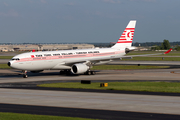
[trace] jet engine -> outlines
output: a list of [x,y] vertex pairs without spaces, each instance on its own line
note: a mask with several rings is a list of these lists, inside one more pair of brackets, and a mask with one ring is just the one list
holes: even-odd
[[90,67],[85,64],[80,63],[78,64],[74,64],[71,68],[71,72],[74,74],[78,74],[85,73],[89,68]]

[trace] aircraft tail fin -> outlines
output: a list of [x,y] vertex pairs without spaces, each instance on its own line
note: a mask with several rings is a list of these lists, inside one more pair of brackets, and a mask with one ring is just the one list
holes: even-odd
[[114,48],[127,48],[131,47],[133,39],[135,28],[136,24],[136,20],[131,20],[125,29],[123,33],[120,37],[117,43],[113,46],[111,47]]

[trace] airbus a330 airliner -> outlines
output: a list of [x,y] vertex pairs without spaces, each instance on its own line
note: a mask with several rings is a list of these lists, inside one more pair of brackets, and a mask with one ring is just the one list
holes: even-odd
[[[9,66],[16,69],[22,70],[24,79],[25,78],[27,78],[27,71],[35,72],[39,72],[45,70],[60,70],[60,74],[64,73],[69,74],[67,73],[80,74],[95,74],[94,71],[90,71],[90,67],[91,69],[93,65],[98,65],[105,64],[114,60],[119,60],[122,58],[126,58],[129,56],[123,56],[130,51],[135,49],[135,48],[131,46],[134,34],[136,22],[135,20],[131,20],[125,29],[123,33],[116,44],[110,48],[89,49],[69,50],[53,51],[33,52],[24,53],[14,56],[8,63]],[[172,50],[168,50],[168,51],[163,54],[165,54],[171,51]],[[135,55],[138,56],[142,56],[140,55]],[[134,56],[130,56],[128,57],[132,57]]]

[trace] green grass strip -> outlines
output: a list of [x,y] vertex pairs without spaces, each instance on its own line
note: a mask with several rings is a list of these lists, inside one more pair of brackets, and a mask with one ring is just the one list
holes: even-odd
[[0,56],[0,59],[12,59],[13,56]]
[[[126,55],[136,55],[149,54],[163,53],[166,51],[133,51],[131,52],[130,52]],[[180,56],[180,51],[171,51],[170,53],[166,54],[162,55],[164,54],[160,55],[156,55],[159,56]]]
[[93,66],[92,70],[120,70],[135,69],[158,69],[169,68],[169,66],[144,66],[130,65],[101,65],[97,66]]
[[67,117],[57,116],[41,115],[26,114],[14,113],[6,113],[0,112],[0,120],[95,120],[93,119],[82,118],[74,117]]
[[165,59],[161,59],[164,57],[133,57],[132,59],[121,59],[124,61],[180,61],[180,57],[165,57],[163,58]]
[[10,69],[12,67],[10,67],[6,64],[0,64],[0,69]]
[[138,91],[155,92],[159,92],[176,93],[180,93],[180,83],[174,82],[108,82],[108,87],[100,87],[100,83],[83,84],[79,83],[61,83],[43,84],[37,86],[42,87],[47,87],[64,88],[70,88],[87,89],[98,89],[113,90],[117,90],[134,91]]

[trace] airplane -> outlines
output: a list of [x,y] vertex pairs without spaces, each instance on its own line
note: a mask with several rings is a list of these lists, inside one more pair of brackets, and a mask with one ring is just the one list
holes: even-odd
[[[135,49],[135,47],[131,46],[133,40],[136,23],[136,20],[131,20],[120,37],[116,44],[109,48],[104,48],[84,49],[70,50],[50,51],[45,51],[39,52],[31,51],[33,52],[24,53],[14,56],[8,63],[9,67],[17,69],[22,70],[23,76],[24,78],[28,78],[27,71],[36,72],[40,72],[44,70],[60,70],[60,74],[71,74],[69,73],[76,74],[85,74],[90,75],[90,74],[94,75],[95,73],[96,72],[89,70],[95,65],[99,65],[106,64],[110,62],[115,60],[119,60],[123,58],[125,58],[137,56],[143,56],[141,55],[125,56],[127,53]],[[162,54],[166,54],[169,53],[172,49],[171,49]],[[150,55],[154,55],[161,54],[163,53],[159,53],[155,54],[149,54]]]

